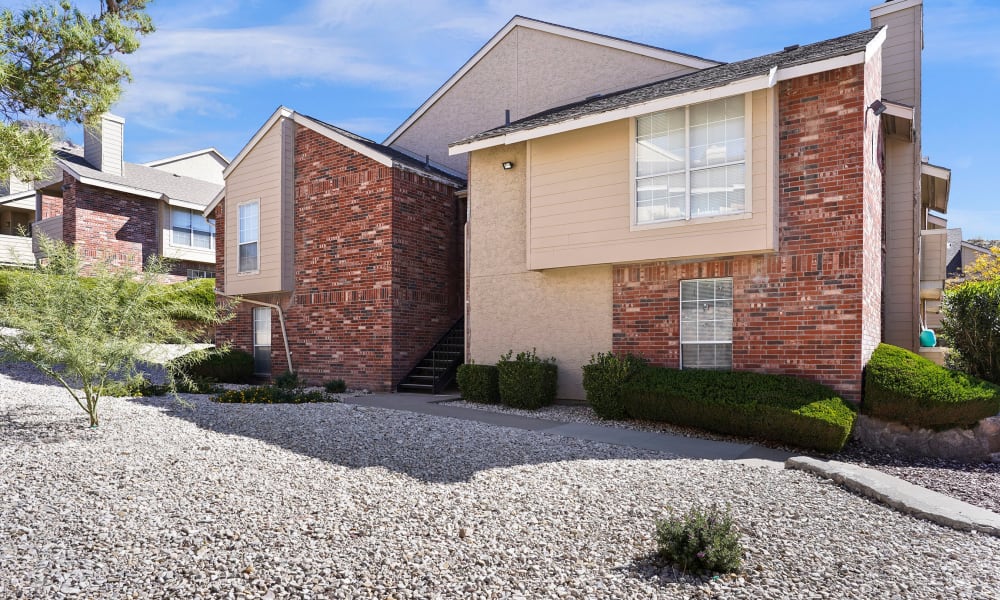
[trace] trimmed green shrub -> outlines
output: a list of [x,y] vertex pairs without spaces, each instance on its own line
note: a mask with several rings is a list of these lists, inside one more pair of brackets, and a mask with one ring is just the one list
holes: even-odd
[[854,408],[826,386],[789,376],[741,372],[727,372],[691,369],[680,370],[661,367],[644,367],[625,385],[622,396],[627,414],[631,417],[696,427],[715,432],[763,439],[824,451],[840,450],[848,438],[856,416]]
[[872,355],[865,372],[865,390],[861,410],[863,414],[883,420],[939,430],[957,427],[969,427],[984,418],[1000,413],[1000,387],[966,374],[944,368],[923,357],[896,346],[881,344]]
[[456,375],[457,382],[463,399],[471,402],[488,403],[498,403],[500,399],[498,379],[498,370],[496,366],[467,363],[458,367]]
[[254,386],[237,390],[227,390],[212,398],[213,401],[221,403],[261,404],[292,404],[330,402],[340,402],[337,398],[319,391],[306,391],[299,389],[282,388],[273,386]]
[[554,358],[540,359],[534,350],[521,352],[512,358],[512,350],[501,357],[497,364],[499,397],[502,404],[516,408],[536,409],[554,402],[557,390],[557,368]]
[[945,290],[942,306],[942,332],[950,344],[949,364],[967,373],[995,384],[1000,384],[1000,278],[977,281],[968,281]]
[[691,571],[697,573],[734,573],[739,571],[744,551],[739,541],[739,533],[728,510],[723,511],[715,506],[708,509],[695,507],[682,516],[671,516],[656,522],[656,534],[658,553],[661,558],[685,572]]
[[624,419],[627,415],[621,395],[624,384],[646,364],[645,359],[631,354],[619,355],[609,352],[592,355],[590,363],[583,366],[583,384],[587,401],[597,415],[606,419]]
[[254,363],[252,354],[233,348],[224,351],[208,349],[196,351],[190,355],[190,360],[186,361],[182,369],[188,377],[197,380],[209,379],[225,383],[249,383],[254,381]]
[[347,387],[345,381],[342,379],[335,379],[325,382],[323,386],[328,393],[343,393],[347,391]]
[[306,387],[307,383],[304,379],[299,376],[297,372],[293,371],[286,371],[275,377],[273,381],[273,385],[285,389],[298,389]]

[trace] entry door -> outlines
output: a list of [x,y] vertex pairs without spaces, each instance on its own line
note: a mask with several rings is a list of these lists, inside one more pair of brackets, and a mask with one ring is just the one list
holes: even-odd
[[253,342],[254,372],[258,375],[271,375],[271,309],[267,307],[253,307]]

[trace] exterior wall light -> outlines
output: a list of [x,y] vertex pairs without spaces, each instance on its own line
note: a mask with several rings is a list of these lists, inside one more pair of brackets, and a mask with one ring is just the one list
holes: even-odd
[[514,167],[514,163],[510,161],[504,161],[502,164],[502,168],[505,170],[510,170]]
[[875,116],[879,116],[887,110],[887,106],[880,100],[875,100],[867,107],[872,111]]

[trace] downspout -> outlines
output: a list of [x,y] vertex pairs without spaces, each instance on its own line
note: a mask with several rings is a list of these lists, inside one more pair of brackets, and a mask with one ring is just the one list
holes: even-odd
[[280,325],[289,372],[294,372],[287,336],[286,328],[282,310],[279,305],[267,303],[226,294],[215,288],[215,294],[229,298],[238,298],[240,301],[271,308],[277,311]]

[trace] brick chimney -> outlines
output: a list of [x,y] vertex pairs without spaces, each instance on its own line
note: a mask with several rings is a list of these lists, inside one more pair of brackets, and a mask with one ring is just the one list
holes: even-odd
[[123,168],[123,150],[124,118],[106,112],[100,118],[98,123],[92,127],[85,127],[84,136],[84,158],[91,166],[105,173],[121,176]]

